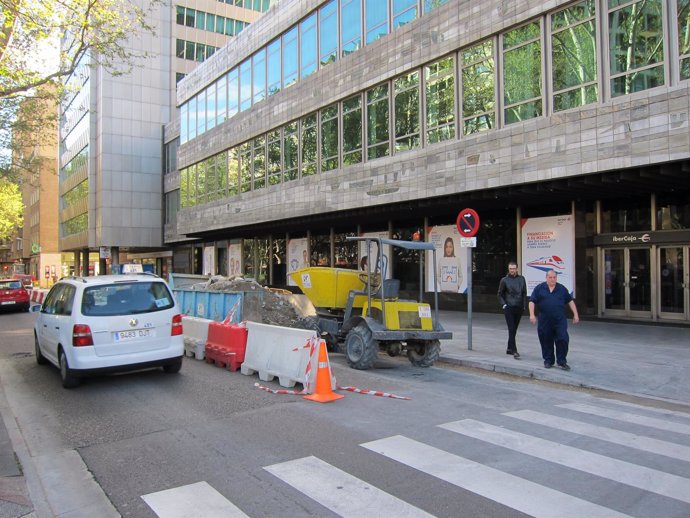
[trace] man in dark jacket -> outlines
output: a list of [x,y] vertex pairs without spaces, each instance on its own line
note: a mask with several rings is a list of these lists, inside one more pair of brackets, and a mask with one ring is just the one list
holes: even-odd
[[523,276],[519,275],[516,261],[511,261],[508,266],[508,274],[500,280],[498,291],[498,299],[503,310],[508,329],[508,340],[506,354],[512,354],[515,359],[519,359],[520,355],[517,350],[516,339],[516,335],[518,327],[526,305],[527,295],[527,291],[526,282]]

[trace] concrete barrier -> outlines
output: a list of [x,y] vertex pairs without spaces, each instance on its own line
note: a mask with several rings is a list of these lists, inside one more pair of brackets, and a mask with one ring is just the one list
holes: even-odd
[[203,360],[205,357],[205,345],[208,335],[208,329],[209,325],[213,320],[196,317],[182,316],[185,350],[185,356],[195,357],[198,360]]
[[306,386],[306,368],[309,361],[310,349],[305,347],[310,339],[317,334],[312,330],[295,329],[252,322],[247,322],[248,335],[244,361],[241,366],[240,370],[242,374],[247,375],[258,373],[260,381],[271,381],[277,376],[282,387],[292,387],[298,382]]
[[205,348],[207,363],[215,363],[215,366],[224,367],[231,371],[235,371],[239,369],[245,357],[248,331],[245,324],[227,324],[219,322],[210,322],[208,329],[208,337]]

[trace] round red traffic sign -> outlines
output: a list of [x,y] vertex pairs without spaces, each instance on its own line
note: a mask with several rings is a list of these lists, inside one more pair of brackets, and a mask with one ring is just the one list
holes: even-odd
[[480,220],[477,212],[470,208],[461,209],[456,221],[456,225],[461,237],[471,237],[475,236],[479,229],[480,224]]

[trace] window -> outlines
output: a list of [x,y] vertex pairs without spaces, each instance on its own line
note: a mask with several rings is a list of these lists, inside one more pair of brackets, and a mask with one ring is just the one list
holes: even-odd
[[283,87],[286,88],[295,83],[297,79],[298,63],[298,56],[297,37],[298,31],[297,27],[294,27],[283,35]]
[[381,0],[365,0],[366,39],[367,44],[371,43],[379,38],[388,34],[388,2]]
[[188,183],[189,185],[189,168],[185,168],[180,171],[180,207],[185,208],[191,206],[189,198]]
[[416,148],[420,145],[420,122],[419,118],[420,104],[419,79],[419,72],[416,71],[394,79],[394,83],[395,149],[396,152],[404,151]]
[[267,170],[268,168],[268,185],[275,185],[281,183],[281,133],[280,129],[277,129],[268,133],[267,137],[268,151]]
[[491,129],[496,127],[495,100],[495,76],[494,43],[492,39],[461,51],[462,61],[462,95],[463,129],[464,134],[470,134]]
[[389,104],[388,83],[378,86],[366,92],[367,100],[367,156],[370,160],[390,155],[389,134]]
[[251,107],[252,101],[251,67],[251,58],[249,58],[241,63],[239,69],[239,80],[240,102],[240,111],[243,111]]
[[222,78],[217,81],[215,85],[216,89],[216,124],[218,125],[227,119],[227,76],[223,76]]
[[502,38],[503,44],[504,115],[505,125],[537,117],[542,115],[542,64],[539,22],[534,22],[505,33]]
[[321,123],[321,171],[327,171],[339,168],[339,130],[338,105],[336,104],[323,109],[320,113]]
[[266,49],[264,48],[254,54],[252,59],[253,67],[253,78],[252,82],[253,86],[253,105],[264,100],[266,96]]
[[207,29],[206,28],[206,13],[202,12],[198,11],[200,12],[195,12],[195,28],[203,30]]
[[196,135],[201,136],[206,130],[206,92],[207,91],[203,90],[196,96],[197,100],[196,110],[197,130]]
[[581,106],[594,102],[598,100],[596,49],[595,0],[587,0],[551,15],[552,36],[553,90],[553,111],[558,111]]
[[280,37],[267,45],[267,89],[268,97],[280,91],[281,87],[281,41]]
[[609,10],[609,32],[610,80],[612,97],[628,94],[659,86],[664,84],[664,74],[663,21],[661,0],[640,0],[621,6],[623,0],[608,0]]
[[362,36],[361,31],[361,4],[360,0],[341,0],[341,48],[342,56],[345,56],[357,50],[361,47]]
[[690,0],[677,0],[678,40],[680,63],[680,80],[690,79]]
[[206,194],[207,190],[206,181],[206,164],[203,162],[197,163],[194,169],[196,177],[196,185],[195,200],[195,204],[202,204],[206,202]]
[[424,12],[425,14],[431,11],[436,8],[441,6],[447,3],[449,1],[447,0],[423,0],[424,4]]
[[179,6],[176,6],[176,24],[185,26],[185,7],[181,6],[177,5]]
[[206,102],[207,108],[205,113],[206,125],[206,130],[209,130],[215,127],[216,121],[216,85],[212,84],[209,88],[206,89]]
[[215,20],[216,16],[213,14],[207,13],[206,16],[206,31],[213,32],[215,31]]
[[188,129],[188,112],[190,104],[189,102],[182,105],[180,111],[180,142],[184,143],[189,140]]
[[261,189],[266,187],[266,151],[265,146],[266,140],[264,136],[258,137],[253,141],[253,189],[256,190]]
[[426,139],[428,143],[434,143],[450,139],[455,137],[455,92],[454,61],[452,57],[448,57],[424,67],[425,80],[426,118]]
[[300,78],[307,77],[316,71],[317,65],[317,50],[316,27],[316,12],[303,20],[300,24]]
[[362,162],[362,137],[363,133],[362,129],[363,125],[362,120],[362,99],[360,94],[343,101],[343,141],[342,145],[343,153],[343,166],[351,165]]
[[298,166],[298,148],[299,144],[298,135],[298,122],[294,122],[286,125],[283,132],[283,146],[284,168],[284,181],[294,180],[297,178]]
[[239,179],[238,174],[239,169],[238,160],[238,151],[236,147],[228,150],[227,165],[227,192],[228,196],[234,196],[238,194]]
[[195,96],[188,102],[189,106],[188,119],[188,135],[190,140],[196,138],[197,134],[197,97]]
[[338,40],[338,21],[337,0],[332,0],[319,9],[319,40],[320,63],[321,67],[333,62],[337,59],[338,51],[337,52]]
[[417,18],[417,0],[393,0],[393,30],[412,21]]
[[188,27],[194,27],[195,25],[195,11],[192,9],[187,8],[186,10],[185,19],[185,25]]
[[238,97],[239,95],[239,82],[238,69],[234,68],[227,74],[228,82],[228,118],[232,117],[238,113],[239,103]]
[[179,58],[184,59],[185,55],[185,41],[180,39],[176,39],[176,57]]
[[195,60],[196,54],[195,48],[196,48],[194,42],[186,41],[185,44],[185,54],[184,58],[188,60]]
[[302,150],[301,177],[313,175],[317,172],[317,119],[316,114],[312,114],[303,118],[301,122],[301,140]]
[[240,193],[249,192],[251,189],[252,175],[252,150],[251,143],[248,142],[241,145],[239,149],[240,187]]

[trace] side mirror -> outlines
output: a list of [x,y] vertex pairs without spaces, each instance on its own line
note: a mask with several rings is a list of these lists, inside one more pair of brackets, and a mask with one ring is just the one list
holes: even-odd
[[30,310],[32,313],[39,312],[41,311],[42,305],[43,304],[35,304],[31,306]]

